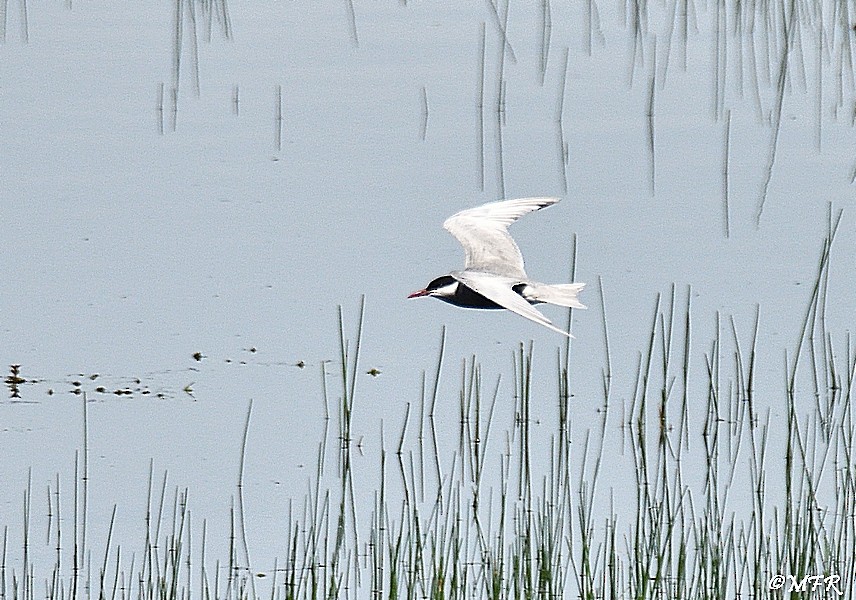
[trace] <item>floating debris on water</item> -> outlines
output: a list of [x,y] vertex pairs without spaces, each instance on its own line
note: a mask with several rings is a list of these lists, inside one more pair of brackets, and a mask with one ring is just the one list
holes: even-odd
[[17,399],[21,397],[19,387],[22,384],[26,383],[26,379],[20,377],[20,365],[14,364],[10,366],[10,374],[6,377],[5,382],[10,390],[10,397]]

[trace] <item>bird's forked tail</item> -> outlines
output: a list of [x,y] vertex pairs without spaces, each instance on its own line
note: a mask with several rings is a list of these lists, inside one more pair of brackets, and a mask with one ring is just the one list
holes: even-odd
[[541,302],[571,308],[584,309],[588,308],[580,302],[577,295],[582,291],[586,284],[582,283],[558,284],[546,284],[530,282],[525,287],[522,294],[525,299],[531,302]]

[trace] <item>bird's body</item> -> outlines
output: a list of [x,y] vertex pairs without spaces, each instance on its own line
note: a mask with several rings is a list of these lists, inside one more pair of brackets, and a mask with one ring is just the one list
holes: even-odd
[[571,308],[585,308],[576,297],[586,284],[579,283],[550,285],[534,281],[526,275],[520,250],[507,230],[509,225],[525,214],[556,203],[559,198],[525,198],[493,202],[459,212],[446,220],[443,225],[464,247],[466,258],[464,271],[456,271],[433,280],[426,288],[413,293],[407,297],[433,296],[448,303],[467,308],[497,309],[504,308],[565,335],[571,335],[556,327],[532,305],[543,302]]

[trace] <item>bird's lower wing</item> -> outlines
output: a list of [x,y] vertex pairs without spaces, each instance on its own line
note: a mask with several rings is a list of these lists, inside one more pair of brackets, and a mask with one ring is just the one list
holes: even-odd
[[513,290],[512,286],[520,282],[519,280],[495,275],[490,273],[483,273],[471,271],[451,272],[452,277],[469,288],[508,310],[564,335],[573,338],[571,334],[557,327],[544,315],[530,304]]

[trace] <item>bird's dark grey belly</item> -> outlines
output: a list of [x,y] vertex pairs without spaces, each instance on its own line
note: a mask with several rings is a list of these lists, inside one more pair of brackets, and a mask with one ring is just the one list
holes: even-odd
[[[464,308],[487,309],[503,309],[503,307],[459,282],[454,296],[450,297],[444,297],[438,296],[438,298],[448,303]],[[522,295],[522,291],[526,284],[518,284],[512,288],[517,294]]]

